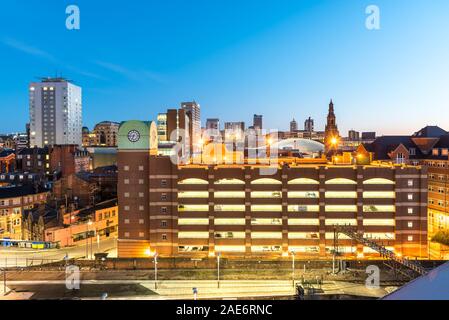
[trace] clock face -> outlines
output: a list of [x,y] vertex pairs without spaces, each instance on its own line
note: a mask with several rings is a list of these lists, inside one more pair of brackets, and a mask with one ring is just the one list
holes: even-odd
[[135,130],[131,130],[130,132],[129,130],[128,136],[128,140],[131,142],[135,142],[139,141],[140,137],[140,133],[139,132]]

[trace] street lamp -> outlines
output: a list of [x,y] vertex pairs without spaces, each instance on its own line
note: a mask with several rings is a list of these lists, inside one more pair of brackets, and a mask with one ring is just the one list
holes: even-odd
[[155,281],[155,290],[159,289],[158,288],[157,283],[157,266],[158,260],[157,262],[158,254],[156,251],[154,254],[154,267],[155,271],[154,269]]
[[292,284],[294,288],[295,286],[295,252],[293,251],[291,251],[292,259]]
[[89,220],[86,225],[86,259],[89,259],[89,231],[90,233],[89,227],[93,224],[91,220]]
[[219,253],[221,252],[217,253],[217,287],[220,288],[220,259],[221,253]]

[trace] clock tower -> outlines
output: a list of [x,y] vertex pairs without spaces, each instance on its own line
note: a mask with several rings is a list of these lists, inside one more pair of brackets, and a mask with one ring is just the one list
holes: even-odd
[[118,199],[119,214],[118,257],[137,257],[145,255],[145,251],[149,248],[150,234],[149,230],[150,226],[149,211],[149,190],[150,154],[157,154],[157,128],[155,122],[133,121],[121,122],[118,133],[118,151],[117,155],[118,177],[117,195]]
[[331,150],[335,150],[338,148],[339,134],[338,128],[336,122],[336,117],[334,111],[334,105],[332,99],[331,100],[329,104],[329,107],[327,119],[327,123],[325,127],[325,152],[327,153]]

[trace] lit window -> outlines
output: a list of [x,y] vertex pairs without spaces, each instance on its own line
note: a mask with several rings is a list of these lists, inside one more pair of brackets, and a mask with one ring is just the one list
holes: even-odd
[[207,191],[184,191],[182,192],[178,192],[178,198],[208,198],[209,196],[209,192]]
[[[178,225],[208,225],[209,223],[209,219],[207,218],[179,218],[178,221]],[[217,224],[216,222],[215,224]]]
[[139,232],[139,237],[143,238],[145,236],[144,232]]
[[407,209],[408,213],[409,214],[413,214],[414,213],[414,209],[413,208],[409,208]]
[[407,237],[408,241],[413,241],[413,237],[414,236],[410,235]]
[[395,192],[393,191],[365,191],[367,192],[363,192],[363,198],[372,199],[394,199],[395,197]]
[[129,238],[130,237],[130,233],[129,232],[125,232],[124,235],[124,237]]
[[328,205],[326,206],[325,207],[325,211],[328,212],[357,212],[357,206],[355,205]]
[[319,198],[319,192],[317,191],[289,191],[288,194],[288,198]]
[[358,183],[357,182],[349,179],[343,178],[334,178],[336,179],[331,179],[326,181],[325,184],[331,184],[329,185],[340,184],[349,184],[353,185]]
[[129,166],[124,166],[124,171],[129,171]]
[[278,185],[283,183],[281,181],[269,178],[260,178],[262,179],[258,179],[251,181],[251,184],[256,185],[270,184],[274,184]]
[[413,194],[408,194],[408,197],[407,195],[408,200],[413,200]]
[[407,223],[408,228],[413,228],[413,222],[408,222],[408,225]]
[[366,226],[395,226],[395,220],[393,219],[364,219],[363,221],[363,225]]
[[130,222],[130,220],[129,219],[125,219],[124,222],[125,224],[129,224]]
[[349,191],[327,191],[329,192],[325,192],[325,197],[328,198],[357,198],[357,192]]
[[124,210],[126,211],[129,211],[130,209],[130,207],[128,206],[124,206]]
[[144,171],[144,166],[141,165],[138,167],[139,171]]
[[[189,178],[178,182],[178,184],[197,185],[205,185],[209,184],[207,180],[200,179],[194,178]],[[165,181],[167,180],[162,180]]]
[[412,180],[408,180],[408,186],[411,187],[414,185],[414,181]]
[[374,179],[369,179],[364,181],[363,184],[372,185],[379,185],[377,184],[390,185],[395,184],[395,182],[394,181],[382,178],[372,178]]
[[295,179],[288,181],[288,184],[293,185],[300,184],[298,185],[311,184],[318,184],[320,183],[316,180],[311,179],[307,178],[297,178],[299,179]]
[[124,184],[129,184],[130,180],[129,182],[129,179],[124,179]]
[[214,224],[217,225],[244,225],[246,224],[246,220],[243,218],[217,218],[214,220]]
[[129,198],[130,195],[127,191],[125,194],[124,192],[124,197],[127,198]]

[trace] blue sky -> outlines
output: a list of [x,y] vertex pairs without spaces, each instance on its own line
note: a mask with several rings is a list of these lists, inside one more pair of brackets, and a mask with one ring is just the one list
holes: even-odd
[[[449,0],[328,1],[272,0],[182,0],[90,1],[86,0],[58,1],[44,0],[39,2],[20,0],[3,3],[0,12],[0,69],[3,76],[0,82],[0,108],[4,116],[0,126],[0,132],[21,131],[28,119],[27,85],[37,77],[61,73],[83,87],[84,124],[90,127],[103,120],[154,119],[157,113],[178,106],[180,102],[194,99],[201,104],[203,122],[208,117],[219,117],[222,122],[243,120],[250,124],[254,113],[264,114],[264,127],[285,130],[294,116],[302,124],[306,117],[313,116],[317,129],[323,129],[329,99],[333,98],[340,130],[345,134],[350,129],[376,131],[381,134],[408,134],[426,125],[438,125],[449,130]],[[78,5],[81,12],[81,30],[71,32],[65,28],[65,8],[70,4]],[[371,4],[378,5],[381,15],[381,30],[371,31],[365,28],[365,8]]]

